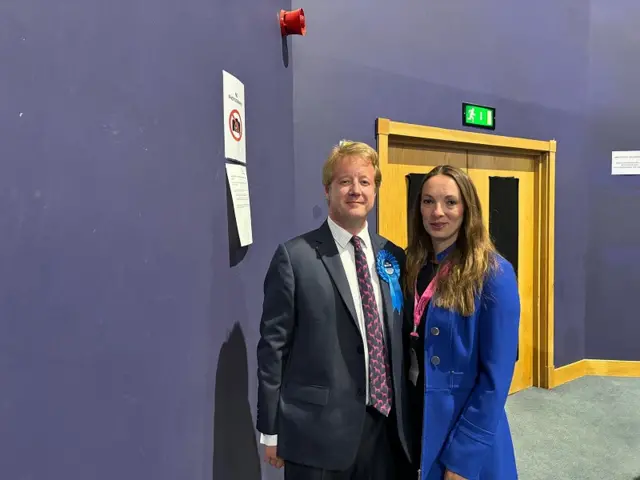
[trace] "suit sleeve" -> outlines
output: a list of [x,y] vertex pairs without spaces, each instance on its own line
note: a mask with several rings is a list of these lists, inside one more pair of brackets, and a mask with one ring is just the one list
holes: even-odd
[[441,455],[441,461],[447,469],[465,478],[477,478],[484,464],[487,453],[491,450],[499,422],[502,418],[515,367],[520,313],[520,303],[516,276],[510,263],[502,262],[497,271],[490,275],[484,288],[478,325],[479,331],[479,371],[478,378],[463,412],[451,432],[447,443]]
[[263,309],[260,326],[260,337],[257,348],[258,382],[257,430],[266,436],[277,435],[277,416],[281,386],[284,368],[287,360],[294,329],[294,275],[288,251],[284,245],[279,245],[273,257],[267,272],[264,283],[264,296]]

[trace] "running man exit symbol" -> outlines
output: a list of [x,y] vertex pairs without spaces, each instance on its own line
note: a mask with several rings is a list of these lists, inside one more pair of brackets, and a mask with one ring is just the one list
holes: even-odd
[[468,110],[467,121],[467,122],[473,124],[475,120],[475,108],[471,108]]
[[494,130],[495,128],[495,108],[477,105],[473,104],[463,103],[463,125]]

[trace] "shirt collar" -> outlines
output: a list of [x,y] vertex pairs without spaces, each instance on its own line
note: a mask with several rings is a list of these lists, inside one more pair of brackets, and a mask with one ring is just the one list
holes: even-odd
[[[335,242],[342,248],[346,248],[351,241],[352,237],[354,236],[336,223],[328,216],[328,224]],[[357,235],[361,240],[362,245],[363,243],[363,248],[367,248],[371,247],[371,243],[367,221],[361,231]]]

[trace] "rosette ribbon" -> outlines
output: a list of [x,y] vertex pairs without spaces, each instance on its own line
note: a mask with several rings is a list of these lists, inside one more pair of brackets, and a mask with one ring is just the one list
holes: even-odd
[[391,298],[394,311],[400,312],[403,305],[403,295],[399,280],[400,276],[400,267],[396,258],[387,250],[380,250],[377,255],[376,262],[376,266],[379,277],[390,285]]

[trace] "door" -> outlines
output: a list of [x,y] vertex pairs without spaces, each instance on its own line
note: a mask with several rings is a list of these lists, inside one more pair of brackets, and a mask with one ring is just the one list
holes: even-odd
[[506,153],[498,149],[477,151],[455,145],[435,144],[426,145],[416,142],[389,145],[388,168],[393,179],[404,179],[385,186],[386,207],[393,201],[397,208],[385,208],[385,213],[380,215],[378,223],[379,233],[405,249],[407,245],[410,192],[415,193],[415,182],[421,183],[421,176],[440,164],[454,165],[466,171],[476,186],[483,210],[483,219],[500,253],[511,262],[516,270],[521,303],[520,334],[518,356],[510,393],[514,393],[533,385],[534,335],[534,321],[535,235],[537,227],[535,207],[535,169],[538,156]]
[[518,357],[510,391],[512,393],[525,389],[533,385],[534,291],[535,246],[534,242],[536,225],[535,220],[535,157],[522,155],[504,154],[496,152],[479,152],[467,151],[467,171],[477,190],[483,210],[483,219],[498,250],[514,267],[518,280],[521,308]]

